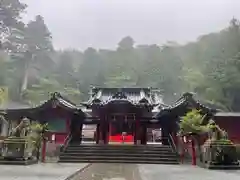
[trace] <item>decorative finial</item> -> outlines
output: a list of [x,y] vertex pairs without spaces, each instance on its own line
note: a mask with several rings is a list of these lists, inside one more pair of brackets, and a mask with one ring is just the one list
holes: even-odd
[[187,99],[192,98],[193,97],[193,93],[187,92],[183,94],[183,97]]

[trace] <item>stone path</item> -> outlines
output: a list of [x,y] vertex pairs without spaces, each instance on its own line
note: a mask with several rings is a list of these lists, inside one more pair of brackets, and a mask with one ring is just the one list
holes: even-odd
[[[92,164],[86,169],[70,179],[71,180],[134,180],[177,180],[220,180],[218,179],[227,180],[240,180],[240,170],[224,171],[212,170],[208,170],[197,167],[186,165],[147,165],[125,164]],[[87,166],[89,164],[35,164],[37,165],[25,166],[12,166],[0,165],[0,180],[64,180],[72,174]]]
[[63,164],[51,163],[47,163],[45,164],[38,164],[26,166],[22,166],[4,165],[0,165],[0,180],[64,180],[69,176],[86,166],[88,164]]
[[159,179],[168,180],[229,180],[239,180],[240,178],[240,170],[224,170],[226,171],[220,170],[211,170],[200,168],[196,166],[196,167],[184,165],[138,165],[139,167],[140,177],[141,175],[142,180],[161,180]]
[[113,164],[95,163],[93,164],[92,164],[87,168],[83,171],[74,176],[71,180],[141,180],[141,177],[139,177],[138,166],[139,165],[131,164]]
[[204,180],[218,180],[220,179],[225,180],[229,179],[230,180],[240,180],[240,171],[221,171],[202,169],[202,168],[184,165],[146,165],[124,164],[92,164],[91,166],[77,175],[70,180]]

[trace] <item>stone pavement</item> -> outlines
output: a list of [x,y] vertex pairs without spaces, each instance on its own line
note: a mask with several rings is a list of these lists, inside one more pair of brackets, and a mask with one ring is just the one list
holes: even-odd
[[87,164],[84,163],[80,164],[70,164],[50,163],[43,164],[39,163],[41,164],[30,165],[28,166],[0,165],[0,180],[64,180],[69,176],[86,166]]
[[91,179],[100,180],[218,180],[220,179],[225,180],[240,180],[240,171],[223,171],[209,170],[198,167],[194,167],[189,165],[148,165],[126,164],[92,164],[91,166],[77,175],[70,180],[93,180]]
[[159,179],[168,180],[221,180],[239,180],[240,178],[240,170],[212,170],[204,169],[199,167],[195,167],[188,165],[138,165],[139,169],[140,177],[141,175],[142,180],[161,180]]
[[[240,170],[209,170],[191,166],[189,165],[152,165],[122,164],[92,164],[82,172],[76,173],[78,174],[70,179],[73,180],[92,180],[93,178],[97,180],[101,180],[105,179],[112,180],[174,180],[220,180],[218,179],[227,180],[240,180]],[[51,164],[39,164],[28,166],[14,166],[0,165],[0,180],[65,180],[69,176],[74,173],[87,166],[89,164],[59,164],[55,163]]]

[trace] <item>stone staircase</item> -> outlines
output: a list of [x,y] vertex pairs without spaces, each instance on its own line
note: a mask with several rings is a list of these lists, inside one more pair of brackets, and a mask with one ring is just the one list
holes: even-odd
[[115,145],[104,145],[92,144],[72,145],[70,144],[60,155],[59,162],[64,163],[62,162],[71,163],[84,163],[88,162],[93,163],[125,163],[146,164],[179,164],[179,160],[178,155],[174,152],[170,146],[158,145]]
[[0,165],[30,165],[38,163],[39,162],[35,159],[21,160],[3,159],[5,158],[0,157]]

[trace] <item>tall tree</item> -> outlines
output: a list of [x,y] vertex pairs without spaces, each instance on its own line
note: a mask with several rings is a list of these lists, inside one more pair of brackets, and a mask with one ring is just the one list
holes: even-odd
[[22,31],[19,29],[19,25],[21,29],[21,13],[27,8],[26,4],[22,3],[18,0],[1,0],[0,3],[0,40],[4,43],[4,47],[9,48],[9,44],[14,43],[8,38],[16,35],[18,31]]
[[79,75],[80,91],[86,94],[89,90],[90,86],[99,86],[103,85],[104,81],[103,72],[104,66],[105,66],[98,53],[95,49],[91,48],[89,48],[83,52],[83,61],[80,66],[78,71]]
[[134,41],[132,37],[128,36],[124,37],[118,44],[118,48],[123,50],[132,49],[134,44]]
[[73,60],[71,56],[68,52],[65,52],[61,53],[58,60],[58,64],[56,66],[55,75],[56,73],[57,80],[62,82],[63,85],[68,86],[66,85],[71,85],[71,86],[76,88],[78,83],[76,79],[76,74],[73,67]]
[[24,64],[23,71],[23,76],[22,74],[23,79],[21,87],[21,92],[23,92],[27,89],[28,85],[28,79],[30,70],[34,68],[40,70],[44,69],[44,67],[52,65],[52,62],[50,57],[50,53],[53,52],[52,38],[50,33],[46,25],[42,16],[38,15],[39,16],[36,16],[35,20],[29,22],[25,28],[25,30],[23,42],[24,46],[23,59],[24,63],[22,62],[23,66]]

